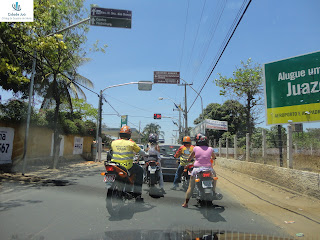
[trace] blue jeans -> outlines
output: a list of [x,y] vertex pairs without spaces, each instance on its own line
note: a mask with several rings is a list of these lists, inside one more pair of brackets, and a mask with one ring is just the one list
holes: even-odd
[[175,177],[173,183],[174,186],[177,187],[179,186],[179,182],[185,166],[183,166],[179,165],[175,174]]

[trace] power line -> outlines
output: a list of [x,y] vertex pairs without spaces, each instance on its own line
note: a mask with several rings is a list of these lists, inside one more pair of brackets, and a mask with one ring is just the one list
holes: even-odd
[[182,51],[180,59],[179,72],[181,69],[182,60],[183,56],[184,50],[184,45],[186,33],[187,22],[189,11],[189,4],[190,0],[188,0],[187,11],[185,25],[184,34],[182,46]]
[[[222,56],[229,43],[237,28],[241,21],[249,6],[252,0],[249,0],[249,1],[245,9],[241,15],[241,16],[232,32],[219,56],[212,69],[205,82],[199,92],[199,94],[200,94],[208,81],[212,74],[215,68]],[[198,94],[195,99],[191,105],[188,111],[190,111],[195,102],[198,97]]]
[[200,19],[197,30],[195,39],[194,40],[192,48],[190,57],[187,65],[187,69],[189,69],[190,62],[192,57],[196,41],[197,41],[199,31],[202,20],[204,9],[206,4],[206,0],[205,0],[203,5]]
[[194,79],[196,75],[197,75],[204,60],[208,52],[209,47],[215,35],[217,28],[218,24],[219,26],[220,21],[225,9],[227,1],[226,0],[222,0],[221,4],[222,3],[223,4],[220,13],[219,11],[217,15],[217,19],[209,35],[210,37],[209,42],[208,40],[207,44],[204,44],[204,49],[203,47],[202,51],[199,56],[200,63],[196,66],[192,74],[192,82],[196,81]]

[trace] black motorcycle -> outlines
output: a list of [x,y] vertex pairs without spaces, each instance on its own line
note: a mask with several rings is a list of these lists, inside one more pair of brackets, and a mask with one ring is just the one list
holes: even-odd
[[157,187],[155,186],[159,183],[160,179],[160,166],[158,161],[157,160],[157,156],[153,156],[151,154],[148,158],[148,161],[146,161],[145,166],[145,182],[148,184],[149,188],[149,195],[152,196],[157,195],[159,191]]
[[209,170],[202,170],[204,171],[200,171],[196,174],[195,181],[195,188],[193,193],[193,197],[196,198],[199,205],[207,207],[212,205],[212,201],[215,200],[220,200],[224,197],[221,193],[217,193],[215,190],[218,177],[216,177],[216,173]]

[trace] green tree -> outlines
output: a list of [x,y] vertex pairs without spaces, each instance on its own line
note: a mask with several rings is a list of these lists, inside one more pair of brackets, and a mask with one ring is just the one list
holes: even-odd
[[222,105],[217,103],[212,103],[207,106],[204,110],[204,116],[200,115],[197,119],[194,120],[194,124],[197,124],[201,122],[201,119],[210,119],[222,121],[228,121],[228,132],[221,131],[215,130],[207,130],[207,134],[210,140],[222,138],[229,137],[236,134],[239,138],[245,136],[245,123],[243,120],[245,116],[245,109],[243,105],[239,102],[235,100],[226,100]]
[[251,58],[249,58],[246,63],[241,60],[242,67],[236,69],[233,73],[233,77],[229,78],[219,74],[219,79],[215,79],[216,85],[222,88],[219,95],[234,95],[238,98],[244,103],[246,116],[245,117],[246,127],[248,134],[252,135],[255,124],[258,117],[259,109],[257,109],[257,106],[261,105],[262,93],[262,71],[261,67],[257,64],[253,65]]
[[162,131],[161,130],[161,126],[157,124],[151,123],[149,124],[147,124],[144,128],[142,134],[143,132],[144,136],[142,139],[143,142],[146,143],[148,142],[148,138],[151,133],[155,133],[159,136],[164,136],[164,132]]

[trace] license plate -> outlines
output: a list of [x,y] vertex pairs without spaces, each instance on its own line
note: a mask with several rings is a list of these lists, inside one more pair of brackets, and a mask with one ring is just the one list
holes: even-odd
[[202,181],[202,187],[204,188],[213,187],[212,182],[213,181]]
[[150,173],[150,174],[154,174],[156,171],[157,170],[156,167],[152,167],[150,166],[149,165],[148,170]]
[[115,181],[116,177],[117,176],[113,174],[111,175],[105,175],[104,180],[104,182],[108,183],[112,182],[111,183]]
[[145,163],[145,161],[139,161],[139,165],[140,164],[144,165]]

